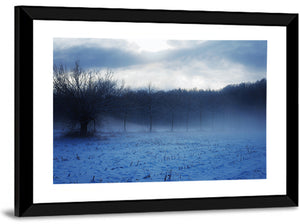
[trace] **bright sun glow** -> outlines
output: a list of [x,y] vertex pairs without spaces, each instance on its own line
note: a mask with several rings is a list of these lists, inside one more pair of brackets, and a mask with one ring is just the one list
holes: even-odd
[[156,52],[169,49],[172,48],[170,45],[168,45],[166,40],[152,39],[133,39],[127,41],[131,42],[135,44],[140,48],[136,49],[140,51],[145,51]]

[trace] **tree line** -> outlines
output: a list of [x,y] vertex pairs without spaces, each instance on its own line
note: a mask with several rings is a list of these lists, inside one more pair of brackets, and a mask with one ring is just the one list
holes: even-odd
[[81,68],[77,61],[73,69],[68,70],[63,66],[54,66],[53,72],[54,74],[53,84],[54,100],[54,122],[60,122],[72,124],[75,126],[79,124],[79,132],[80,136],[85,136],[96,131],[96,123],[101,129],[101,121],[108,117],[113,118],[118,121],[124,132],[128,131],[128,124],[131,123],[145,126],[150,133],[156,128],[163,127],[170,131],[183,130],[187,131],[194,129],[206,131],[209,130],[222,130],[248,128],[265,128],[266,116],[266,78],[252,83],[242,83],[234,85],[229,85],[220,90],[176,89],[166,91],[157,89],[149,83],[147,87],[136,90],[125,88],[125,84],[121,83],[114,79],[111,71],[107,71],[103,74],[98,71],[86,71]]

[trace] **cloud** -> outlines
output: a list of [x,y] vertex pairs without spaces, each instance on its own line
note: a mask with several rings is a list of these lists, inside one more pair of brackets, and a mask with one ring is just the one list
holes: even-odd
[[209,68],[206,63],[201,61],[194,61],[182,66],[181,64],[173,67],[173,62],[165,63],[167,62],[158,62],[145,65],[139,65],[133,66],[123,69],[117,69],[114,73],[114,77],[119,80],[124,80],[127,86],[136,89],[145,88],[150,83],[157,89],[167,90],[180,88],[189,89],[197,88],[198,89],[220,89],[230,84],[245,82],[249,82],[259,80],[265,77],[265,74],[252,71],[248,71],[241,65],[235,65],[231,64],[225,65],[228,69],[218,68]]
[[[141,42],[130,40],[100,39],[68,39],[56,38],[54,41],[54,56],[53,60],[55,64],[63,64],[72,67],[75,61],[79,60],[82,67],[87,69],[92,68],[104,69],[108,68],[113,70],[117,78],[124,80],[127,85],[134,88],[141,88],[151,82],[158,88],[162,89],[183,88],[192,88],[215,89],[224,87],[225,85],[249,81],[255,81],[266,77],[267,49],[267,41],[247,41],[243,40],[231,41],[166,40],[159,43],[164,47],[160,50],[151,51],[146,49],[151,49],[153,43],[145,41]],[[152,43],[147,46],[140,45],[148,43]]]
[[58,51],[63,50],[74,47],[79,47],[79,46],[83,47],[92,48],[115,48],[130,49],[134,49],[138,48],[138,45],[132,42],[128,42],[127,40],[119,39],[113,39],[84,38],[55,38],[54,37],[53,42],[54,51]]
[[140,64],[142,61],[142,57],[140,55],[136,54],[135,50],[138,49],[138,45],[129,42],[125,40],[106,39],[84,38],[54,38],[53,43],[53,64],[62,64],[73,68],[75,61],[79,61],[81,66],[86,69],[93,68],[113,68],[120,67],[129,66],[133,64]]
[[126,50],[115,48],[100,48],[81,46],[76,46],[60,51],[54,51],[54,64],[63,64],[69,67],[73,66],[75,61],[79,60],[81,66],[86,69],[91,68],[116,68],[128,66],[142,63],[143,59],[136,54],[132,52]]
[[222,67],[224,61],[229,61],[236,64],[240,64],[246,67],[251,70],[260,71],[266,71],[267,49],[267,41],[171,41],[177,44],[174,46],[179,46],[177,49],[169,51],[167,56],[168,60],[174,60],[187,61],[195,59],[199,60],[204,61],[212,68],[217,67]]
[[175,48],[194,48],[192,47],[198,46],[208,41],[202,40],[167,40],[167,43],[171,46]]

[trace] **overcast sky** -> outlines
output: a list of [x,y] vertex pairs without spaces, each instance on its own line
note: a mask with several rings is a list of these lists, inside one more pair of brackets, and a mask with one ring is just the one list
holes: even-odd
[[266,77],[267,45],[267,41],[212,41],[184,40],[159,40],[153,39],[145,40],[121,39],[96,39],[74,38],[55,38],[53,42],[54,52],[54,64],[62,64],[70,68],[74,65],[75,60],[79,60],[81,66],[85,69],[94,69],[105,70],[110,69],[113,73],[115,79],[124,80],[126,86],[134,89],[146,87],[149,83],[157,89],[164,90],[179,88],[192,89],[192,88],[203,89],[219,89],[224,87],[229,84],[237,84],[243,82],[253,82]]

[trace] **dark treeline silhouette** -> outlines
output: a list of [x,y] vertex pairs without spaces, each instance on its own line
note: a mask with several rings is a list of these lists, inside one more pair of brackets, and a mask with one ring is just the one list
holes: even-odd
[[147,125],[150,133],[155,127],[167,129],[171,131],[175,131],[175,129],[189,131],[190,129],[207,130],[235,130],[248,128],[249,130],[265,128],[266,116],[266,80],[263,79],[254,83],[243,83],[235,85],[230,85],[220,90],[213,91],[211,90],[192,90],[178,89],[167,91],[155,91],[148,88],[143,90],[129,90],[125,93],[120,95],[111,115],[116,118],[123,120],[124,131],[127,131],[126,123],[131,123]]
[[212,131],[222,130],[227,131],[254,130],[254,131],[261,130],[265,131],[266,123],[266,78],[252,83],[242,83],[234,85],[229,85],[220,90],[176,89],[165,91],[157,90],[150,84],[143,89],[133,90],[125,88],[112,78],[111,72],[101,76],[97,73],[86,72],[82,71],[76,62],[75,67],[72,71],[68,72],[62,66],[54,67],[54,121],[69,122],[75,126],[80,124],[80,135],[85,137],[88,133],[88,125],[93,124],[89,131],[94,133],[96,121],[101,128],[101,121],[108,118],[112,119],[116,122],[110,126],[117,125],[117,131],[121,127],[124,132],[129,131],[135,131],[130,129],[129,124],[133,124],[141,126],[150,132],[162,129],[172,131],[187,131],[191,130]]

